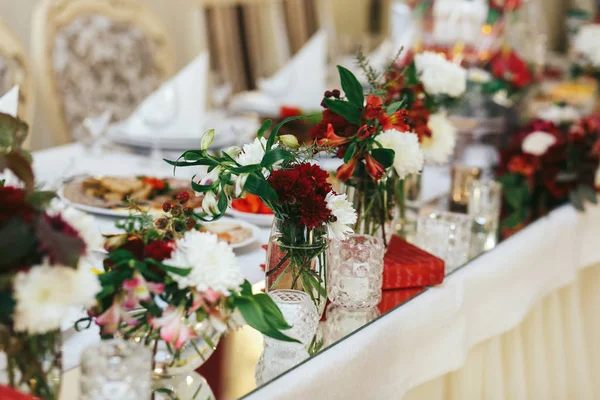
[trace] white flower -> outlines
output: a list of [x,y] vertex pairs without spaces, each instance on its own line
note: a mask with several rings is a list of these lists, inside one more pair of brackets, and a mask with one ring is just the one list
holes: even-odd
[[234,195],[236,198],[241,196],[242,195],[244,191],[244,187],[248,178],[249,174],[241,174],[233,179],[234,181]]
[[395,154],[393,165],[400,179],[404,179],[408,175],[420,172],[423,166],[424,160],[423,152],[420,148],[418,136],[414,133],[410,132],[400,132],[393,129],[382,132],[377,138],[377,141],[385,148],[394,150]]
[[213,142],[214,140],[215,133],[214,129],[210,129],[212,130],[207,131],[202,135],[201,140],[201,144],[200,149],[203,150],[207,150]]
[[503,89],[498,91],[493,94],[492,99],[495,103],[503,107],[508,108],[513,106],[514,102],[513,100],[508,97],[508,93],[507,90]]
[[432,52],[426,52],[415,55],[415,65],[426,92],[433,95],[445,94],[454,97],[460,97],[466,90],[467,73],[464,68],[447,60],[443,55]]
[[350,226],[356,223],[357,219],[357,215],[352,205],[352,203],[347,200],[346,194],[336,194],[332,191],[327,194],[325,199],[327,208],[330,210],[331,214],[334,218],[334,222],[328,222],[327,226],[330,237],[333,237],[339,240],[344,240],[348,234],[354,233],[352,227]]
[[576,109],[569,105],[561,106],[555,104],[542,110],[538,114],[539,118],[559,124],[577,121],[581,116],[580,112]]
[[18,273],[15,278],[13,288],[14,296],[16,303],[14,317],[15,331],[31,334],[43,334],[60,328],[61,322],[68,315],[70,307],[75,306],[87,307],[94,304],[94,297],[100,290],[100,286],[96,276],[89,276],[83,268],[75,269],[66,266],[42,264],[32,267],[29,271]]
[[222,169],[221,167],[215,167],[212,171],[206,174],[199,182],[200,185],[210,185],[219,180]]
[[267,143],[267,141],[264,137],[262,138],[257,138],[251,143],[245,144],[242,149],[241,153],[238,154],[236,161],[242,166],[258,164],[262,162],[264,156]]
[[487,71],[483,69],[479,68],[470,68],[468,71],[468,79],[473,82],[483,84],[481,83],[486,83],[490,81],[492,78],[492,74]]
[[176,241],[176,249],[172,252],[171,257],[163,262],[164,264],[181,268],[191,268],[191,272],[185,277],[172,273],[168,273],[178,284],[179,289],[192,287],[201,292],[211,289],[218,293],[228,296],[233,291],[238,291],[244,280],[242,273],[231,247],[226,242],[219,242],[216,235],[193,230],[185,233],[184,237]]
[[538,156],[545,154],[549,147],[556,143],[557,139],[549,133],[541,131],[535,131],[526,136],[522,144],[522,152]]
[[100,232],[95,226],[94,219],[92,216],[69,206],[57,199],[54,199],[46,211],[48,215],[53,216],[61,215],[63,219],[77,231],[80,237],[86,244],[86,248],[88,252],[93,250],[102,249],[104,241]]
[[600,24],[590,24],[581,27],[574,40],[573,45],[577,53],[584,57],[586,61],[596,68],[600,68]]
[[424,137],[422,140],[421,146],[426,160],[435,163],[446,163],[453,154],[456,143],[457,135],[457,131],[455,127],[447,117],[445,113],[440,112],[431,115],[428,122],[428,126],[432,133],[431,137]]
[[202,209],[206,214],[211,215],[215,215],[219,214],[219,210],[218,203],[215,193],[211,190],[207,191],[209,192],[204,193],[204,197],[202,201]]

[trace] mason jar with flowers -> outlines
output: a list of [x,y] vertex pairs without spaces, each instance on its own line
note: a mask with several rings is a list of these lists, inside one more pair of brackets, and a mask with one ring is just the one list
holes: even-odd
[[274,127],[268,139],[263,136],[272,125],[269,119],[261,127],[254,141],[239,148],[227,148],[217,157],[206,152],[215,132],[210,131],[204,134],[202,149],[185,152],[178,161],[169,162],[178,167],[199,165],[208,166],[208,171],[202,179],[192,179],[192,187],[203,199],[204,220],[211,221],[222,217],[233,199],[241,198],[247,193],[258,196],[275,215],[268,251],[266,270],[266,290],[283,289],[293,289],[307,292],[320,311],[324,310],[326,299],[326,250],[329,238],[334,237],[343,240],[352,230],[351,226],[356,222],[356,214],[345,194],[336,194],[327,180],[328,173],[309,160],[315,152],[315,147],[301,148],[293,135],[278,136],[281,125],[294,118],[288,118]]

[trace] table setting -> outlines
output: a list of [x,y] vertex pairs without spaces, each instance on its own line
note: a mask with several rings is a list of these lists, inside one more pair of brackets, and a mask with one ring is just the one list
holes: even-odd
[[[78,399],[347,399],[541,398],[548,393],[593,400],[600,351],[591,343],[600,326],[590,316],[598,304],[600,212],[600,118],[587,103],[547,102],[553,89],[541,86],[551,78],[495,28],[497,21],[508,24],[522,8],[520,2],[477,1],[458,10],[443,1],[395,6],[390,21],[411,20],[410,31],[387,40],[370,53],[357,52],[351,66],[346,56],[331,77],[327,54],[328,32],[320,29],[280,71],[258,81],[255,90],[232,94],[209,85],[210,53],[205,50],[142,101],[126,119],[117,122],[110,111],[86,117],[78,142],[29,153],[23,145],[31,127],[18,118],[18,85],[0,100],[0,398],[65,400]],[[572,82],[597,76],[597,47],[592,47],[588,27],[575,39]],[[421,28],[419,45],[407,50],[399,46]],[[472,38],[484,25],[491,29],[480,42]],[[461,31],[452,27],[455,20],[466,21]],[[561,376],[548,387],[547,376]]]

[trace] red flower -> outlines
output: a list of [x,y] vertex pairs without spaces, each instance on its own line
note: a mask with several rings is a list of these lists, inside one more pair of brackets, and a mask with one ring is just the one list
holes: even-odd
[[175,242],[170,240],[158,240],[148,244],[143,251],[143,257],[146,258],[152,259],[156,261],[161,262],[170,257],[172,253],[176,247]]
[[521,155],[516,155],[510,159],[507,167],[509,172],[516,173],[523,175],[529,178],[533,176],[539,164],[537,158],[534,156],[525,154]]
[[328,124],[327,128],[326,137],[318,140],[318,146],[338,147],[345,144],[349,142],[349,138],[345,137],[341,137],[335,134],[332,124]]
[[6,187],[2,186],[0,189],[0,224],[13,217],[22,217],[26,222],[30,222],[33,218],[35,214],[35,209],[26,203],[26,192],[22,189],[8,186]]
[[322,112],[323,119],[311,130],[311,138],[316,139],[322,139],[326,138],[329,124],[331,124],[334,130],[339,136],[346,137],[353,136],[358,128],[356,125],[350,123],[340,116],[334,113],[331,110],[327,109]]
[[353,174],[357,164],[358,160],[355,156],[349,162],[344,164],[339,167],[336,174],[337,178],[344,182],[348,181]]
[[526,63],[512,50],[503,49],[494,56],[490,62],[493,75],[510,83],[518,89],[525,87],[532,82],[532,75]]
[[490,0],[490,5],[491,7],[505,12],[509,12],[519,8],[521,0]]
[[363,140],[375,134],[377,131],[375,127],[366,125],[364,125],[358,130],[357,134],[357,138]]
[[389,116],[382,112],[379,117],[379,121],[382,126],[384,130],[396,129],[400,132],[410,131],[410,126],[406,124],[406,115],[409,113],[405,110],[398,110]]
[[158,190],[164,190],[166,186],[166,184],[165,180],[152,177],[145,177],[141,178],[141,180],[144,184],[149,185],[155,189]]
[[308,228],[314,228],[322,224],[327,221],[330,215],[330,211],[327,207],[324,196],[313,195],[305,197],[300,205],[299,203],[300,218],[300,222]]
[[309,163],[302,163],[295,166],[294,169],[298,172],[300,177],[307,179],[310,183],[314,192],[318,195],[325,196],[331,191],[331,184],[327,180],[329,176],[327,172],[317,165]]
[[382,165],[368,152],[365,156],[366,168],[367,172],[373,179],[377,180],[381,179],[385,171]]
[[268,182],[278,195],[278,198],[281,203],[289,203],[294,204],[301,198],[307,195],[311,190],[311,184],[309,179],[300,176],[299,172],[294,169],[290,170],[280,170],[274,171],[269,178]]
[[432,133],[428,125],[430,114],[422,99],[417,99],[407,111],[407,116],[406,121],[410,127],[410,131],[415,132],[421,141],[425,137],[431,137]]
[[287,118],[297,116],[301,116],[303,111],[299,108],[286,106],[281,106],[280,109],[280,118],[284,119]]
[[367,97],[364,115],[367,120],[371,120],[376,119],[383,110],[383,100],[379,97],[378,97],[370,93]]

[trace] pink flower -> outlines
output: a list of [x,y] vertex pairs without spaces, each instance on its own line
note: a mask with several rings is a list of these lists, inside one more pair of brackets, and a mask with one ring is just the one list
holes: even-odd
[[118,330],[119,326],[122,321],[131,326],[135,326],[138,324],[138,320],[129,314],[121,305],[118,297],[115,298],[110,308],[96,318],[96,322],[101,328],[102,335],[112,335]]
[[161,337],[164,341],[173,345],[176,350],[182,346],[194,335],[194,331],[189,327],[185,325],[186,315],[183,307],[176,308],[169,306],[163,313],[162,317],[151,320],[151,323],[154,328],[159,328]]
[[158,283],[148,282],[139,272],[135,272],[132,279],[124,281],[123,286],[124,290],[127,291],[127,298],[124,304],[126,309],[131,309],[139,307],[139,301],[146,301],[150,300],[152,294],[160,294],[164,292],[164,283]]

